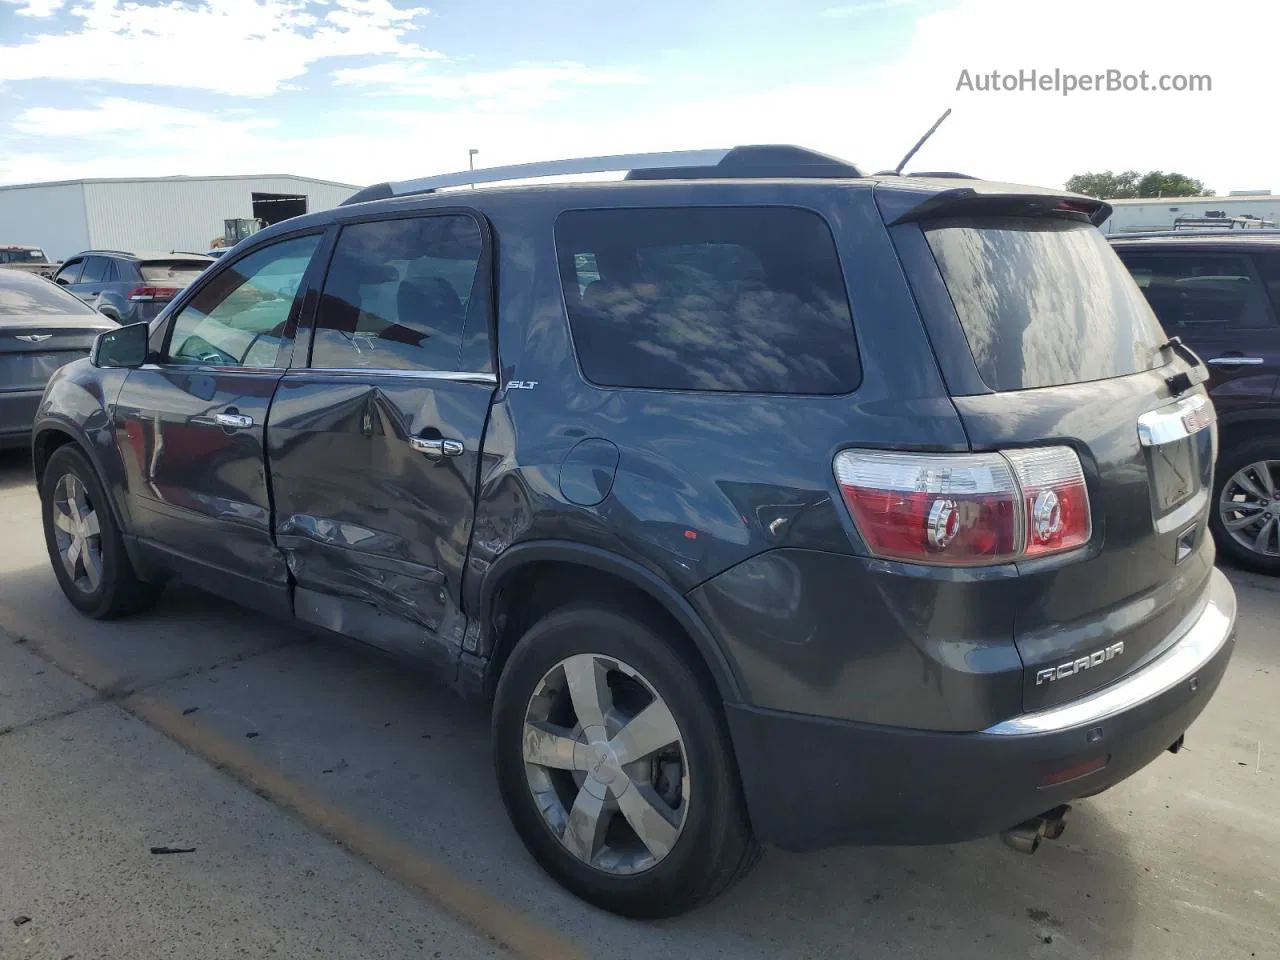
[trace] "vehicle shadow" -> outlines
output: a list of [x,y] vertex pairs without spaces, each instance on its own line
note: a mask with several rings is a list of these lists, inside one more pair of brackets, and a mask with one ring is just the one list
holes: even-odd
[[18,490],[32,482],[32,471],[31,454],[29,448],[17,448],[6,450],[0,450],[0,495]]

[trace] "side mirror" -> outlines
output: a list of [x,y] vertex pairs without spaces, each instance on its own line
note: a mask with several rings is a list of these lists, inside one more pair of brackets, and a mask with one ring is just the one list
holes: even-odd
[[147,360],[150,330],[146,322],[127,325],[98,335],[90,354],[91,364],[101,368],[136,368],[142,366]]

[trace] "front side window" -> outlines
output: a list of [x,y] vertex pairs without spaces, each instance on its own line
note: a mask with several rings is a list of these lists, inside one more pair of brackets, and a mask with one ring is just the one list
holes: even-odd
[[69,260],[58,272],[56,276],[56,282],[63,284],[70,284],[78,282],[84,263],[83,258]]
[[175,316],[167,359],[172,363],[261,368],[276,366],[290,316],[308,266],[321,240],[318,234],[278,242],[249,254],[212,277]]
[[834,242],[825,220],[810,211],[783,207],[694,208],[569,211],[559,217],[555,230],[562,284],[578,358],[586,379],[601,386],[704,391],[785,394],[841,394],[853,391],[860,381],[860,367],[850,310]]
[[457,371],[461,344],[483,245],[479,224],[469,216],[449,215],[358,223],[344,226],[335,248],[317,314],[311,360],[312,368],[423,371]]
[[1276,324],[1268,301],[1267,290],[1251,268],[1249,258],[1243,255],[1218,255],[1188,252],[1183,254],[1168,253],[1153,255],[1122,253],[1122,257],[1162,324],[1167,328],[1232,329],[1271,327]]

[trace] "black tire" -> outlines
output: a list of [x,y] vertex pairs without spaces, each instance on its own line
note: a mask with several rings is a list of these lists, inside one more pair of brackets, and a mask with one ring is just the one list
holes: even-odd
[[[42,515],[46,544],[54,572],[67,599],[81,612],[96,619],[112,619],[141,612],[154,604],[161,587],[142,581],[137,575],[126,551],[122,537],[101,482],[90,461],[77,446],[69,444],[56,449],[47,463],[40,487]],[[64,563],[59,547],[54,519],[56,493],[60,481],[67,475],[75,477],[84,489],[98,522],[101,571],[96,588],[88,589],[74,580]]]
[[[762,854],[752,835],[729,737],[715,690],[690,661],[643,619],[601,607],[584,605],[560,609],[534,625],[518,643],[505,666],[497,688],[492,723],[494,760],[502,797],[517,832],[539,865],[555,880],[582,899],[611,912],[641,920],[677,915],[719,896],[749,872]],[[623,876],[595,868],[569,852],[543,817],[526,776],[524,753],[524,724],[531,697],[545,676],[566,658],[584,654],[615,658],[633,667],[665,702],[681,733],[692,787],[681,831],[665,857],[645,871]]]
[[1237,472],[1250,464],[1265,460],[1280,461],[1280,437],[1264,437],[1235,445],[1221,452],[1216,466],[1213,499],[1210,515],[1210,527],[1214,535],[1219,551],[1239,565],[1256,571],[1280,576],[1280,556],[1265,556],[1254,551],[1237,541],[1225,527],[1220,504],[1225,486]]

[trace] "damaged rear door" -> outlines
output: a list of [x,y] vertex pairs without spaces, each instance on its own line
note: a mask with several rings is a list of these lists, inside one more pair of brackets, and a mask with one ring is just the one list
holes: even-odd
[[309,352],[301,331],[293,368],[284,376],[272,407],[268,435],[268,461],[272,478],[275,534],[295,582],[295,614],[301,619],[373,644],[425,657],[447,669],[460,651],[464,621],[459,612],[462,575],[472,526],[482,437],[495,385],[489,335],[488,226],[477,214],[454,210],[439,214],[357,219],[341,225],[313,318]]

